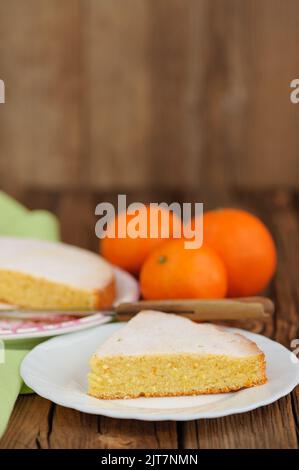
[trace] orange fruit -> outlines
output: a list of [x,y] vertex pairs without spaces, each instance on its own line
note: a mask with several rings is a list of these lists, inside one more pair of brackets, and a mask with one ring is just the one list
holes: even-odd
[[150,300],[159,299],[207,298],[221,298],[225,297],[227,289],[227,277],[225,268],[222,262],[216,253],[211,249],[205,246],[195,249],[186,249],[184,245],[184,240],[169,240],[154,250],[147,258],[142,267],[140,275],[140,284],[143,297]]
[[204,214],[203,221],[203,242],[214,249],[222,259],[226,268],[228,277],[228,296],[249,296],[258,294],[266,287],[275,272],[277,259],[276,249],[272,236],[267,228],[260,219],[246,211],[238,209],[225,208],[211,211]]
[[[150,252],[166,240],[173,237],[174,231],[181,228],[181,220],[171,211],[164,209],[160,209],[155,206],[151,208],[150,213],[150,206],[145,206],[145,209],[140,211],[139,216],[140,225],[142,224],[145,228],[145,238],[133,238],[127,235],[123,239],[117,236],[114,238],[105,238],[101,240],[101,253],[108,261],[136,275],[138,274],[144,261]],[[129,215],[126,211],[116,216],[115,221],[116,234],[120,223],[123,222],[127,228],[134,226],[138,231],[139,224],[135,225],[134,219],[135,215]],[[158,236],[155,238],[151,238],[151,229],[155,229]],[[154,227],[155,217],[157,222]],[[109,223],[107,229],[109,232]],[[168,230],[169,236],[166,235]],[[112,226],[110,222],[110,229]],[[169,217],[165,217],[167,214]]]

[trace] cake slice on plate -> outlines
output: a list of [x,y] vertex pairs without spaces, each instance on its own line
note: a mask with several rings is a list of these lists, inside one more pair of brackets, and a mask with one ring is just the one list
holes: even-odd
[[23,307],[44,309],[97,308],[110,306],[115,298],[114,274],[112,268],[103,258],[96,254],[80,248],[62,243],[10,237],[0,237],[0,302],[17,305]]
[[217,393],[234,391],[266,382],[264,353],[254,343],[241,335],[228,332],[224,329],[207,323],[198,324],[177,315],[151,311],[145,311],[140,313],[105,341],[91,359],[91,371],[89,375],[89,394],[95,397],[105,399],[175,396]]

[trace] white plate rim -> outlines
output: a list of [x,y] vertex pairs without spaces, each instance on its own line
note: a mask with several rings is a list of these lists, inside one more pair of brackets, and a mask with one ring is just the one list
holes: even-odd
[[[94,414],[107,417],[121,419],[132,419],[146,421],[188,421],[200,419],[213,419],[247,412],[271,404],[290,393],[299,383],[299,363],[296,364],[296,373],[291,381],[278,392],[273,394],[267,398],[241,407],[236,406],[230,407],[226,410],[204,412],[206,411],[196,412],[190,412],[187,407],[185,411],[176,414],[176,409],[172,409],[168,411],[162,410],[157,413],[151,410],[149,414],[130,408],[130,407],[118,410],[100,408],[96,410],[86,406],[77,405],[61,398],[55,399],[52,393],[48,393],[42,386],[36,384],[31,378],[30,372],[27,366],[31,359],[32,355],[38,353],[39,349],[44,347],[45,343],[42,343],[32,350],[24,359],[21,366],[21,375],[26,384],[41,396],[54,402],[59,405],[89,414]],[[279,343],[271,339],[259,334],[237,328],[226,328],[230,331],[242,334],[255,342],[264,341],[274,344],[276,348],[280,348],[283,352],[291,355],[291,351]],[[112,327],[112,331],[117,326],[121,327],[121,323],[111,323],[101,326],[101,328]],[[48,340],[53,342],[67,340],[68,336],[52,338]],[[252,388],[240,391],[246,392]],[[239,392],[234,392],[235,397]]]
[[[50,338],[54,336],[59,336],[81,331],[104,324],[111,321],[111,316],[98,313],[86,317],[75,320],[67,321],[57,326],[45,326],[41,329],[35,328],[25,328],[23,333],[19,327],[19,332],[15,333],[11,332],[7,333],[0,333],[0,340],[10,341],[18,341],[28,339]],[[125,282],[130,284],[130,289],[124,294],[116,298],[114,305],[116,305],[121,302],[133,302],[138,300],[140,295],[139,283],[130,273],[116,266],[112,266],[116,279],[117,285]]]

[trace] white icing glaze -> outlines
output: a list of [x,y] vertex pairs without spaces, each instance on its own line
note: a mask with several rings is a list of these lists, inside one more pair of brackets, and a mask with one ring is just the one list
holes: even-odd
[[89,290],[100,289],[106,286],[113,278],[113,274],[111,266],[102,258],[99,255],[77,247],[58,242],[51,242],[25,238],[4,237],[0,237],[0,270],[8,270],[27,274],[50,281],[67,285],[73,287]]
[[226,355],[236,357],[254,355],[261,353],[256,344],[241,335],[230,333],[221,328],[211,324],[205,323],[198,324],[178,315],[153,311],[142,311],[127,323],[124,327],[117,331],[102,344],[96,353],[98,357],[125,355],[173,354],[177,353],[210,354]]

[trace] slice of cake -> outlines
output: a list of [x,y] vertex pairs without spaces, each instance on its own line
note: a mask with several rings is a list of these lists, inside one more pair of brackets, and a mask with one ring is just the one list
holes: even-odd
[[211,324],[198,324],[177,315],[151,311],[145,311],[140,313],[105,341],[91,359],[91,371],[89,375],[89,394],[98,398],[107,399],[173,396],[218,393],[234,391],[266,382],[264,354],[255,343],[240,335],[227,332],[226,330]]
[[4,302],[17,305],[26,308],[54,309],[87,308],[97,308],[111,306],[115,295],[114,276],[112,268],[106,261],[96,254],[80,248],[61,243],[9,237],[0,237],[0,302]]

